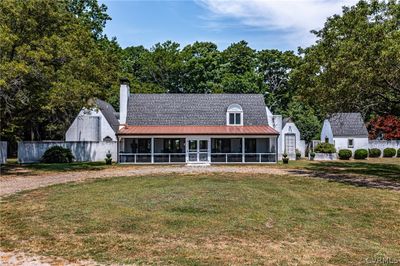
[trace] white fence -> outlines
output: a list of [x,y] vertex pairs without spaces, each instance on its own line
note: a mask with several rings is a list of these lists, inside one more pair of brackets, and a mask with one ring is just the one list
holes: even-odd
[[1,164],[5,164],[7,160],[7,142],[5,141],[0,141],[0,162]]
[[78,141],[74,142],[56,141],[23,141],[18,143],[18,161],[21,163],[30,163],[39,162],[42,156],[47,149],[54,146],[60,146],[65,148],[69,148],[74,156],[76,161],[104,161],[104,160],[109,150],[112,154],[112,158],[115,162],[117,159],[117,141],[103,142],[92,142]]
[[377,148],[382,150],[386,148],[395,148],[396,150],[400,148],[400,140],[369,140],[369,148]]

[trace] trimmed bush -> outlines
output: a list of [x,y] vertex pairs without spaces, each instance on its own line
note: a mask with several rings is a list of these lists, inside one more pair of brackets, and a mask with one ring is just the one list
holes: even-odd
[[385,148],[383,151],[383,157],[385,157],[390,158],[395,156],[396,154],[396,150],[393,148]]
[[46,163],[71,163],[74,159],[74,157],[70,149],[61,147],[62,146],[54,146],[48,149],[47,149],[41,159],[41,162]]
[[378,158],[380,157],[382,152],[381,151],[381,150],[377,148],[373,148],[369,150],[369,157],[374,158]]
[[320,143],[315,147],[314,152],[319,153],[336,153],[336,150],[333,144],[327,143]]
[[343,149],[339,150],[338,154],[339,158],[343,160],[347,160],[351,158],[352,156],[352,151],[348,149]]
[[397,157],[400,158],[400,147],[397,151]]
[[295,150],[296,154],[296,160],[299,160],[301,157],[301,152],[297,149]]
[[354,158],[357,159],[366,159],[368,156],[368,151],[365,149],[358,149],[355,151]]

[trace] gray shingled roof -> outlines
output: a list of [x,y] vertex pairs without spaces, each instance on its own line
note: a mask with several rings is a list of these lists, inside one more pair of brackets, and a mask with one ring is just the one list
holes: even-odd
[[128,103],[127,124],[130,125],[226,125],[226,112],[229,105],[234,104],[240,104],[243,110],[244,125],[268,125],[266,112],[264,98],[261,94],[132,94],[129,99]]
[[293,122],[292,118],[288,117],[289,118],[284,118],[282,121],[282,128],[285,127],[286,124],[289,123],[293,123]]
[[360,113],[334,113],[327,119],[330,123],[332,130],[334,136],[349,136],[368,137],[368,132],[366,128],[362,117]]
[[99,99],[96,99],[96,104],[97,106],[101,111],[113,130],[116,132],[118,131],[119,126],[119,122],[115,114],[116,114],[116,112],[112,105],[106,102]]

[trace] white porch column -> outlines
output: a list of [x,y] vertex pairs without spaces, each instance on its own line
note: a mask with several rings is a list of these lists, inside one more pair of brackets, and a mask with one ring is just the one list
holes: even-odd
[[242,163],[246,162],[245,161],[245,139],[243,136],[242,141]]
[[152,136],[151,141],[151,163],[154,163],[154,139]]

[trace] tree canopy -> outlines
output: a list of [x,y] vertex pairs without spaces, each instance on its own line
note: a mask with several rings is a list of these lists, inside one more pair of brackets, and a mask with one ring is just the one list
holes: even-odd
[[303,58],[301,66],[296,69],[297,83],[300,88],[299,93],[312,105],[325,113],[352,111],[361,112],[366,118],[372,114],[400,114],[400,3],[394,0],[384,1],[360,1],[355,6],[343,8],[343,15],[335,15],[329,18],[322,29],[314,32],[318,39],[315,45],[301,50],[301,54]]

